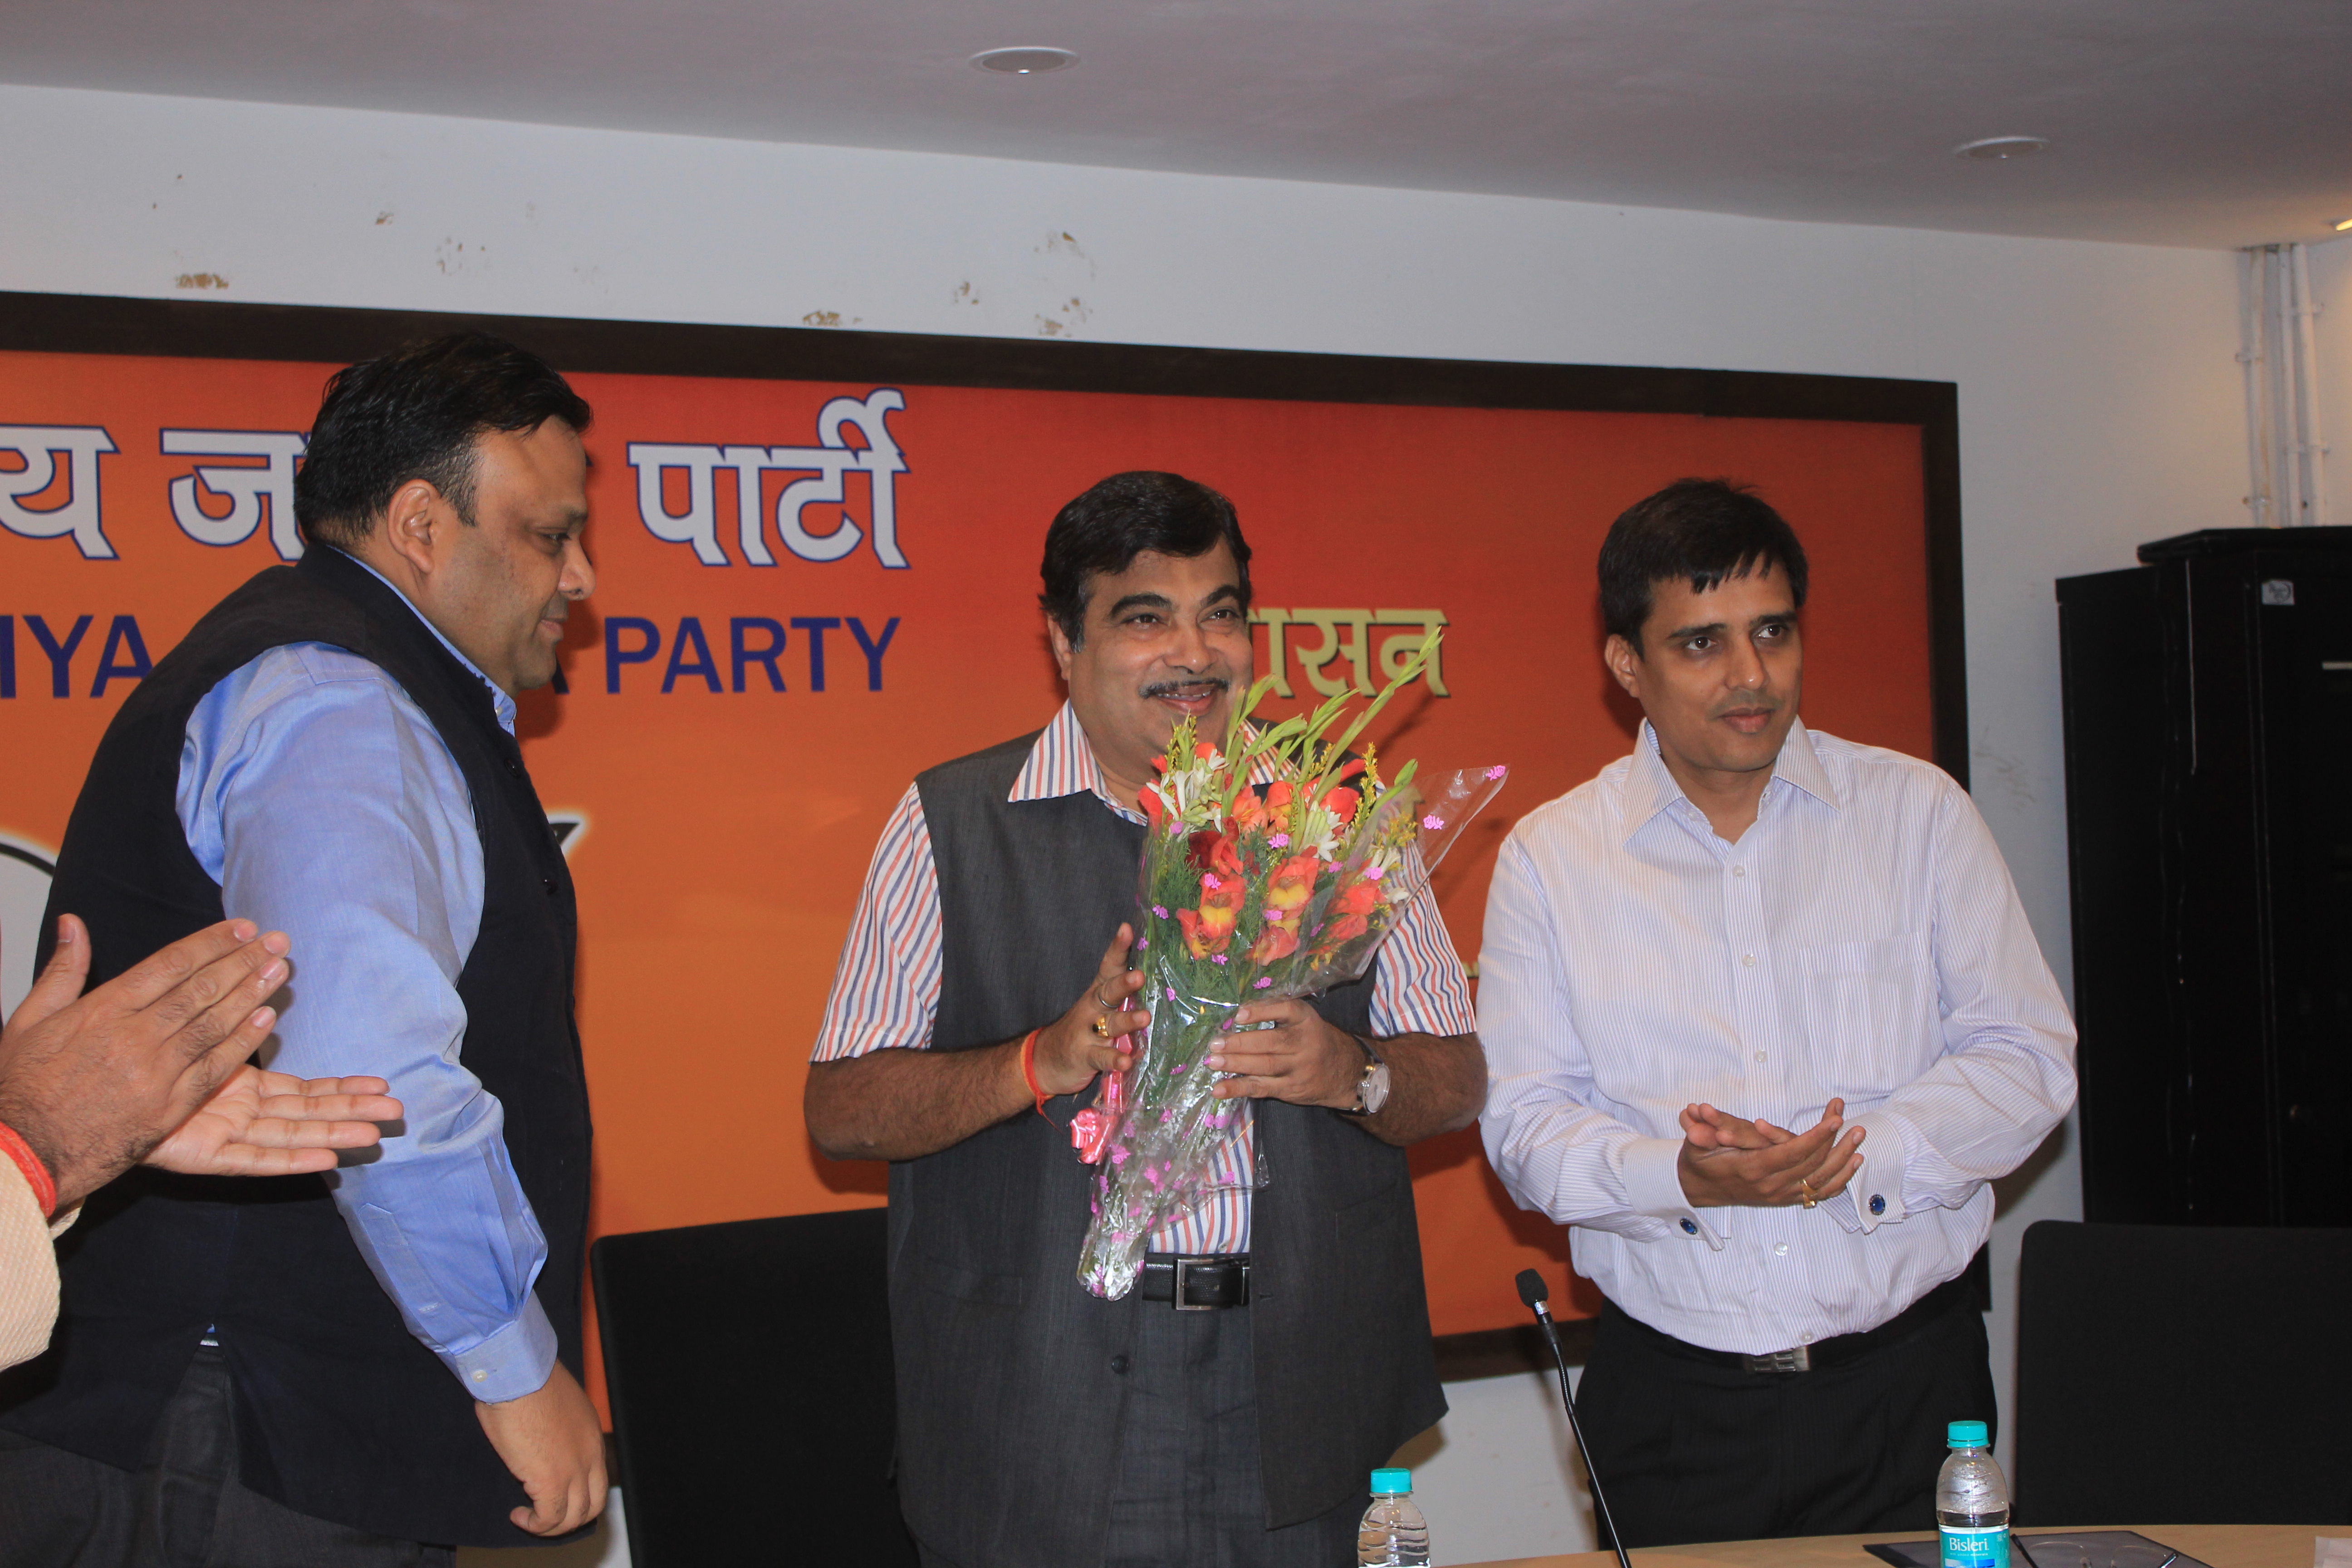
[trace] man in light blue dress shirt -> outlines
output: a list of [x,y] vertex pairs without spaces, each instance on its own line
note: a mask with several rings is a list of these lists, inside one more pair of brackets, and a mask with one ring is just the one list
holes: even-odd
[[[352,367],[331,382],[296,491],[309,551],[299,567],[266,572],[205,617],[134,695],[102,745],[59,860],[60,889],[123,833],[151,832],[120,779],[158,721],[184,711],[169,811],[195,871],[179,885],[295,933],[302,954],[270,1066],[306,1079],[373,1073],[406,1105],[403,1133],[331,1177],[331,1210],[309,1188],[237,1215],[211,1246],[247,1247],[298,1205],[341,1218],[264,1255],[278,1295],[215,1296],[169,1255],[222,1206],[205,1193],[145,1189],[99,1219],[66,1273],[64,1388],[112,1375],[75,1363],[77,1342],[103,1346],[118,1364],[186,1365],[144,1455],[124,1447],[126,1420],[84,1418],[91,1396],[33,1398],[1,1411],[0,1452],[0,1488],[84,1521],[83,1552],[30,1528],[26,1551],[0,1525],[0,1556],[12,1563],[177,1561],[193,1543],[220,1561],[361,1564],[446,1561],[451,1543],[563,1535],[593,1521],[605,1500],[601,1424],[558,1345],[576,1363],[588,1126],[570,1008],[571,886],[512,739],[517,691],[550,681],[567,612],[594,584],[583,549],[586,406],[544,363],[494,340],[463,335]],[[289,1323],[283,1302],[337,1277],[346,1294],[320,1310],[352,1328]],[[492,1092],[490,1063],[560,1111]],[[551,1191],[564,1195],[554,1249],[541,1214]],[[487,974],[469,960],[496,942],[496,968],[536,972]],[[346,1390],[317,1375],[341,1357],[352,1364]],[[137,1314],[159,1297],[177,1305],[142,1326]],[[462,1433],[446,1425],[452,1400],[473,1413]],[[529,1113],[537,1131],[515,1145],[515,1119]],[[543,1280],[551,1252],[571,1265]]]
[[1647,716],[1632,755],[1520,821],[1500,852],[1485,926],[1478,1019],[1491,1069],[1483,1133],[1490,1159],[1518,1203],[1571,1226],[1574,1262],[1607,1299],[1578,1404],[1626,1545],[1933,1528],[1932,1496],[1948,1421],[1994,1416],[1983,1321],[1963,1274],[1990,1231],[1993,1180],[2021,1163],[2072,1104],[2074,1028],[1989,832],[1959,785],[1930,763],[1808,730],[1798,721],[1807,561],[1792,530],[1758,497],[1717,481],[1684,480],[1631,508],[1612,529],[1600,560],[1609,669]]

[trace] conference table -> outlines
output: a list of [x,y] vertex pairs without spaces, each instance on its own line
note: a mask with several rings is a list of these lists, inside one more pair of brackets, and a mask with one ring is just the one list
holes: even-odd
[[[1633,1551],[1629,1554],[1636,1568],[1885,1568],[1880,1560],[1864,1552],[1865,1543],[1925,1538],[1927,1532],[1878,1532],[1866,1534],[1683,1545]],[[2352,1526],[2219,1525],[2079,1526],[2083,1531],[2128,1529],[2216,1568],[2314,1568],[2315,1538],[2352,1536]],[[1614,1568],[1614,1553],[1596,1552],[1520,1559],[1475,1565],[1478,1568]],[[2027,1536],[2075,1532],[2060,1527],[2020,1529]],[[2013,1568],[2023,1566],[2012,1556]]]

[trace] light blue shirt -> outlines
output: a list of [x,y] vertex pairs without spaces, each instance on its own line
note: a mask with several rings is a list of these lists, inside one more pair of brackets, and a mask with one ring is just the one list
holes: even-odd
[[[548,1249],[503,1142],[503,1107],[462,1064],[467,1014],[455,986],[478,933],[484,897],[484,861],[469,791],[454,758],[423,712],[384,669],[337,647],[308,642],[270,649],[223,679],[195,706],[187,723],[176,793],[177,812],[196,860],[221,885],[227,911],[292,936],[291,977],[268,1067],[307,1079],[363,1074],[384,1078],[405,1109],[404,1135],[385,1138],[377,1160],[346,1166],[327,1178],[363,1259],[416,1335],[479,1401],[507,1401],[540,1389],[555,1363],[555,1335],[531,1289]],[[486,679],[502,727],[513,731],[514,701]],[[442,639],[469,671],[481,672]]]

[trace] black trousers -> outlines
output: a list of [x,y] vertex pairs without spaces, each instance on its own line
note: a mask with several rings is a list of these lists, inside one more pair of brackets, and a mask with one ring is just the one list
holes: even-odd
[[1885,1531],[1933,1531],[1935,1477],[1946,1455],[1946,1425],[1954,1419],[1996,1418],[1983,1317],[1962,1292],[1949,1309],[1851,1362],[1802,1373],[1755,1373],[1722,1365],[1606,1304],[1580,1388],[1577,1405],[1618,1531],[1627,1547]]
[[9,1568],[453,1568],[455,1550],[378,1537],[296,1512],[238,1484],[229,1369],[219,1350],[201,1349],[164,1412],[141,1469],[132,1473],[5,1432],[0,1432],[0,1563]]
[[[1368,1489],[1322,1516],[1277,1530],[1266,1529],[1249,1308],[1178,1312],[1169,1303],[1138,1301],[1139,1326],[1126,1374],[1129,1384],[1103,1568],[1333,1568],[1353,1562],[1358,1525],[1370,1500]],[[923,1546],[924,1568],[954,1568],[948,1559]]]

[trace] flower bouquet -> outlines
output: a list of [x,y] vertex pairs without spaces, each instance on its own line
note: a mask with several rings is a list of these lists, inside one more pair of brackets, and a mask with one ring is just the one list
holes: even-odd
[[1420,673],[1442,636],[1437,630],[1336,740],[1326,739],[1349,699],[1343,693],[1307,715],[1257,728],[1247,720],[1274,682],[1262,679],[1237,709],[1221,748],[1199,739],[1189,718],[1176,727],[1158,778],[1139,799],[1148,822],[1136,947],[1151,1021],[1146,1042],[1127,1071],[1106,1076],[1097,1100],[1073,1122],[1072,1141],[1097,1169],[1091,1224],[1081,1250],[1078,1278],[1097,1297],[1121,1299],[1135,1284],[1150,1234],[1217,1188],[1217,1154],[1239,1131],[1243,1102],[1215,1098],[1203,1059],[1236,1009],[1246,1004],[1311,995],[1361,975],[1466,820],[1502,786],[1504,766],[1464,770],[1435,781],[1418,780],[1412,762],[1384,780],[1371,747],[1349,749],[1399,688]]

